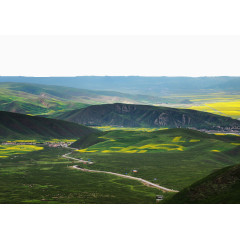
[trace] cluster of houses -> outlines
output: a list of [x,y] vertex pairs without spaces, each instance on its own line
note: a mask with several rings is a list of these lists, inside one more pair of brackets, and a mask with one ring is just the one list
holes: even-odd
[[58,142],[56,143],[45,143],[50,147],[67,147],[71,144],[63,142]]
[[240,135],[240,128],[236,127],[232,128],[234,127],[230,127],[222,128],[220,126],[218,130],[199,129],[192,127],[187,127],[190,129],[196,130],[202,132],[213,134],[217,133],[232,134]]

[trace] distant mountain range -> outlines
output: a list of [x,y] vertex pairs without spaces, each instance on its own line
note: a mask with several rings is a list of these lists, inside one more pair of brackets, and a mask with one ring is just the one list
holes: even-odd
[[176,93],[195,93],[221,91],[228,91],[235,92],[240,90],[240,77],[231,77],[227,76],[217,77],[156,77],[130,76],[89,76],[67,77],[4,77],[0,77],[0,82],[15,82],[34,83],[70,87],[93,90],[112,91],[134,94],[154,95],[158,97]]
[[66,138],[74,138],[74,139],[78,138],[85,137],[94,133],[98,133],[100,131],[77,124],[59,120],[37,117],[14,113],[0,111],[0,140],[13,139],[35,139]]
[[185,109],[180,109],[143,105],[125,104],[118,103],[114,104],[93,105],[82,109],[66,112],[58,116],[58,119],[69,121],[89,126],[111,126],[134,127],[164,127],[175,128],[184,127],[182,128],[191,127],[199,129],[214,129],[219,130],[240,128],[240,121],[229,118],[209,113]]

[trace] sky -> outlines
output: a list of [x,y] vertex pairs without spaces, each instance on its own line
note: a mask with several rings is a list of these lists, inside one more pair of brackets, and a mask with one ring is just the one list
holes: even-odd
[[157,76],[240,76],[239,60],[240,52],[240,36],[236,37],[232,36],[0,36],[0,76],[82,76],[86,75],[111,76],[126,76],[130,75]]

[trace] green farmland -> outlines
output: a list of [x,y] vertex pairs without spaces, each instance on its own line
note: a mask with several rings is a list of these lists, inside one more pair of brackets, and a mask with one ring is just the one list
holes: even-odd
[[[213,171],[227,166],[235,164],[240,162],[240,156],[234,153],[239,147],[240,137],[236,136],[227,136],[211,135],[191,130],[181,129],[170,129],[155,132],[129,131],[110,131],[99,138],[106,140],[86,148],[76,151],[71,155],[77,158],[81,158],[86,160],[90,159],[95,163],[84,167],[94,169],[115,172],[139,177],[156,183],[162,186],[177,190],[180,190],[207,175]],[[132,170],[138,170],[134,174]]]
[[[116,130],[92,134],[85,142],[78,141],[73,144],[80,150],[73,150],[65,148],[50,148],[44,145],[28,146],[21,145],[17,146],[1,146],[0,171],[0,203],[156,203],[156,195],[163,195],[166,200],[171,198],[175,193],[167,193],[154,188],[148,187],[137,181],[103,173],[85,172],[72,168],[73,165],[94,170],[108,171],[141,178],[168,188],[176,190],[181,190],[217,170],[229,166],[240,163],[239,151],[240,137],[232,135],[211,135],[192,130],[182,129],[168,129],[159,131],[132,131]],[[86,164],[62,157],[67,153],[71,153],[69,156],[85,160],[92,160],[93,164]]]
[[[23,154],[15,154],[8,157],[0,159],[0,204],[5,203],[155,203],[155,195],[163,192],[156,189],[147,187],[135,180],[124,179],[119,177],[105,174],[81,172],[70,167],[75,163],[61,157],[65,153],[69,152],[69,150],[60,148],[50,148],[46,147],[42,150]],[[167,196],[171,196],[171,194],[163,193]]]

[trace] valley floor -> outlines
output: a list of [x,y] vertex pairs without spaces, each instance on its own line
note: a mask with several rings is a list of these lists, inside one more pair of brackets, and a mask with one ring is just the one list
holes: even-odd
[[62,155],[70,151],[64,148],[50,148],[46,147],[38,152],[32,152],[28,154],[17,155],[13,158],[6,158],[1,160],[0,177],[0,203],[156,203],[155,197],[158,193],[167,197],[172,193],[164,193],[157,189],[148,187],[135,180],[127,179],[117,176],[99,173],[80,172],[68,167],[74,165],[70,159],[63,158]]
[[80,144],[84,144],[86,148],[75,149],[64,146],[53,147],[52,144],[30,145],[1,145],[0,168],[0,203],[156,203],[156,195],[162,195],[166,201],[176,194],[172,189],[181,190],[219,169],[240,163],[240,137],[232,135],[219,135],[209,134],[187,129],[168,129],[159,131],[127,131],[119,130],[109,131],[91,138]]

